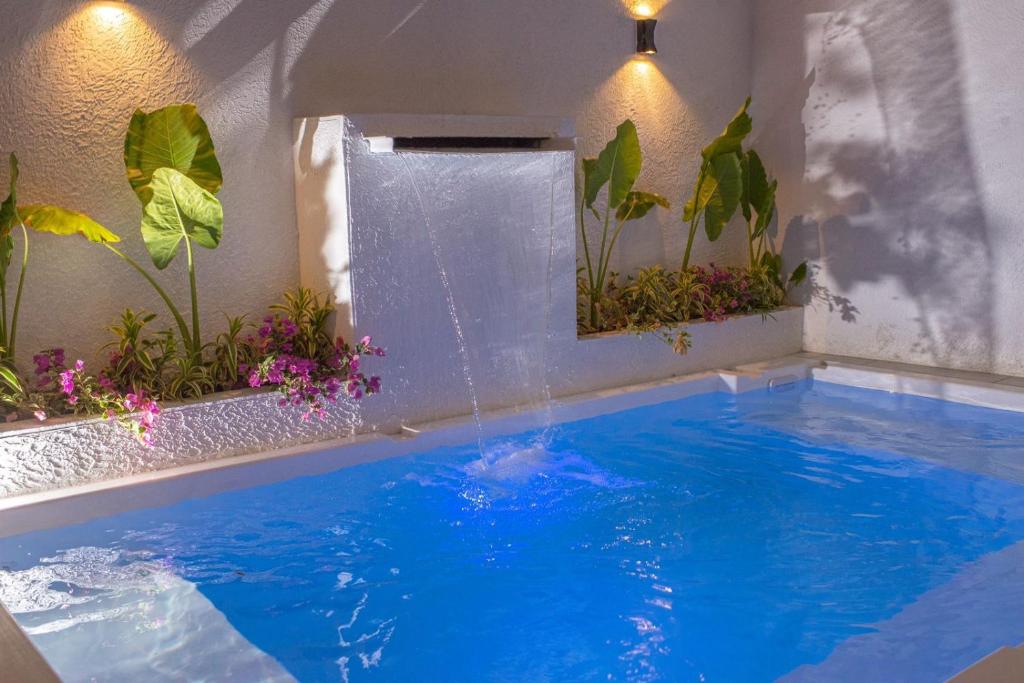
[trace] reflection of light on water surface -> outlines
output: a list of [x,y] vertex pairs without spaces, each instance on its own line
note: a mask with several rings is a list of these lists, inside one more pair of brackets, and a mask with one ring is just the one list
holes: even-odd
[[617,488],[632,485],[629,481],[611,474],[585,457],[575,452],[553,450],[542,437],[530,442],[504,442],[485,447],[483,458],[468,463],[463,470],[471,479],[499,482],[522,483],[537,477],[571,479],[583,481],[602,488]]
[[0,570],[0,600],[9,608],[49,662],[67,680],[221,680],[230,676],[241,676],[240,680],[287,681],[294,680],[276,661],[249,643],[193,584],[177,575],[171,563],[147,553],[95,547],[78,547],[41,559],[38,565],[21,570]]

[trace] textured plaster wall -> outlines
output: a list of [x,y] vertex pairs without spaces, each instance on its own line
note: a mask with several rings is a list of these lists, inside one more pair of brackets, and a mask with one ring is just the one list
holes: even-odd
[[[213,132],[224,171],[225,238],[217,254],[199,250],[198,263],[202,311],[208,337],[222,325],[221,312],[260,311],[299,278],[290,145],[292,121],[295,116],[347,112],[526,114],[575,117],[583,153],[595,154],[623,117],[635,118],[648,156],[642,184],[680,202],[695,173],[694,160],[703,140],[719,130],[750,88],[751,16],[746,0],[659,0],[657,41],[662,52],[646,66],[631,60],[633,28],[621,0],[519,0],[511,3],[470,0],[174,0],[132,0],[127,3],[19,0],[4,4],[5,37],[0,46],[0,151],[16,150],[22,160],[22,199],[63,204],[87,212],[124,237],[128,253],[146,260],[137,228],[140,210],[124,179],[121,152],[124,125],[135,107],[151,109],[173,101],[197,100]],[[126,305],[162,312],[161,304],[140,279],[108,252],[76,239],[38,236],[34,238],[19,345],[20,354],[61,343],[88,357],[108,339],[102,328]],[[651,261],[677,262],[683,250],[676,210],[633,225],[622,243],[620,270]],[[701,244],[697,255],[704,260],[737,261],[743,252],[736,233],[711,247]],[[175,262],[160,279],[183,306],[188,299],[182,262]]]
[[1017,168],[1024,157],[1024,133],[1018,117],[1024,106],[1024,74],[1015,66],[1024,61],[1024,6],[1017,0],[916,0],[896,3],[877,0],[758,1],[755,8],[754,95],[760,114],[755,134],[781,181],[781,236],[787,256],[811,258],[814,283],[809,287],[804,342],[808,350],[1019,375],[1024,374],[1024,265],[1024,195]]

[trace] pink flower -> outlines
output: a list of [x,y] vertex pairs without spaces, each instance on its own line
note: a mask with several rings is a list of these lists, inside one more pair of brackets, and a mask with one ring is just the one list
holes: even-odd
[[59,374],[59,380],[60,378],[62,392],[68,395],[72,394],[75,390],[74,371],[70,370],[67,370]]
[[365,336],[361,339],[360,344],[364,346],[369,346],[372,342],[372,337],[370,336]]
[[43,374],[49,370],[50,366],[50,358],[48,354],[42,353],[33,356],[33,361],[36,365],[35,372],[38,375]]
[[84,361],[80,359],[77,359],[74,365],[74,369],[79,372],[81,372],[84,368]]

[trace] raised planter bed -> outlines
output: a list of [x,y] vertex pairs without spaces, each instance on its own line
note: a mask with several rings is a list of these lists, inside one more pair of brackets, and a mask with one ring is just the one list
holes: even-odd
[[[394,432],[401,423],[412,424],[468,414],[473,410],[461,371],[436,361],[437,380],[427,386],[402,373],[407,366],[398,360],[385,371],[385,393],[362,402],[344,401],[333,407],[325,420],[302,421],[298,409],[279,407],[277,392],[245,390],[212,395],[200,400],[165,406],[157,427],[153,448],[146,447],[115,423],[99,418],[63,417],[42,422],[24,421],[0,425],[0,497],[48,490],[206,461],[339,438],[370,431]],[[694,322],[686,325],[694,346],[686,355],[676,354],[657,333],[606,333],[576,339],[575,331],[551,335],[546,360],[547,394],[553,399],[771,359],[801,351],[803,309],[788,306],[766,317],[759,315],[735,316],[721,322]],[[519,387],[517,375],[491,374],[474,366],[479,408],[487,411],[527,404],[535,406],[543,398],[536,387]]]
[[145,446],[115,422],[99,418],[62,417],[40,422],[25,420],[0,426],[0,497],[34,492],[221,458],[351,435],[360,423],[357,404],[341,401],[330,410],[328,419],[302,421],[300,410],[276,405],[280,397],[276,392],[261,390],[241,390],[210,395],[199,400],[167,405],[161,414],[152,447]]

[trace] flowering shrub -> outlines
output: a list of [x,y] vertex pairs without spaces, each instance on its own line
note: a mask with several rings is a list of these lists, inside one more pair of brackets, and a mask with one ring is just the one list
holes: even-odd
[[[657,331],[667,326],[694,320],[720,321],[734,314],[767,313],[784,303],[786,291],[765,268],[712,267],[693,266],[681,271],[668,271],[659,265],[642,269],[619,286],[614,273],[599,303],[599,326],[592,326],[589,311],[582,305],[578,307],[578,330],[580,334],[620,330],[636,332]],[[679,353],[684,353],[689,347],[689,336],[684,332],[664,335]],[[577,301],[584,301],[586,297],[580,296]],[[588,285],[581,281],[581,289]]]
[[[329,352],[322,357],[313,359],[296,356],[280,347],[291,347],[288,341],[274,343],[272,333],[260,340],[267,345],[267,355],[253,367],[245,366],[249,386],[255,388],[267,385],[276,386],[283,396],[278,405],[283,407],[289,405],[304,407],[303,419],[308,420],[313,414],[324,419],[327,403],[337,403],[338,394],[342,393],[354,399],[379,392],[381,385],[380,377],[368,376],[359,371],[362,356],[384,356],[383,349],[371,345],[371,337],[365,337],[352,348],[339,337]],[[285,341],[292,337],[287,331],[294,328],[294,323],[286,318],[275,318],[260,329],[261,335],[268,329],[277,330]]]
[[327,404],[336,403],[340,393],[355,400],[381,391],[380,377],[366,375],[361,371],[362,358],[386,355],[381,347],[373,346],[369,335],[352,347],[341,338],[332,340],[326,332],[326,322],[331,309],[308,290],[300,289],[286,294],[286,303],[274,306],[275,312],[265,317],[255,336],[245,340],[249,356],[257,361],[239,364],[239,372],[244,373],[249,387],[275,386],[282,395],[280,406],[303,407],[302,419],[307,420],[314,415],[324,418]]
[[227,389],[273,387],[281,393],[280,406],[302,408],[301,418],[326,417],[327,406],[345,397],[356,400],[381,391],[381,378],[363,372],[365,360],[386,355],[368,336],[352,346],[326,332],[333,307],[310,291],[302,288],[286,293],[284,302],[274,306],[258,328],[246,323],[244,317],[228,318],[228,329],[203,348],[203,353],[197,360],[189,348],[179,344],[171,329],[150,335],[145,328],[156,316],[143,312],[125,311],[118,324],[110,328],[117,338],[110,346],[108,364],[96,376],[87,373],[82,359],[67,367],[63,349],[50,349],[34,356],[34,381],[26,381],[9,365],[0,365],[0,403],[9,406],[8,420],[31,416],[41,420],[63,414],[102,415],[121,424],[147,445],[152,445],[152,433],[160,413],[159,402],[209,394]]
[[31,401],[33,415],[40,420],[44,420],[51,414],[71,413],[85,415],[101,415],[108,419],[115,419],[147,445],[152,445],[152,430],[160,410],[159,404],[142,391],[123,393],[118,391],[110,380],[102,376],[96,378],[86,373],[84,361],[79,359],[69,368],[65,366],[64,350],[57,348],[34,355],[36,388]]

